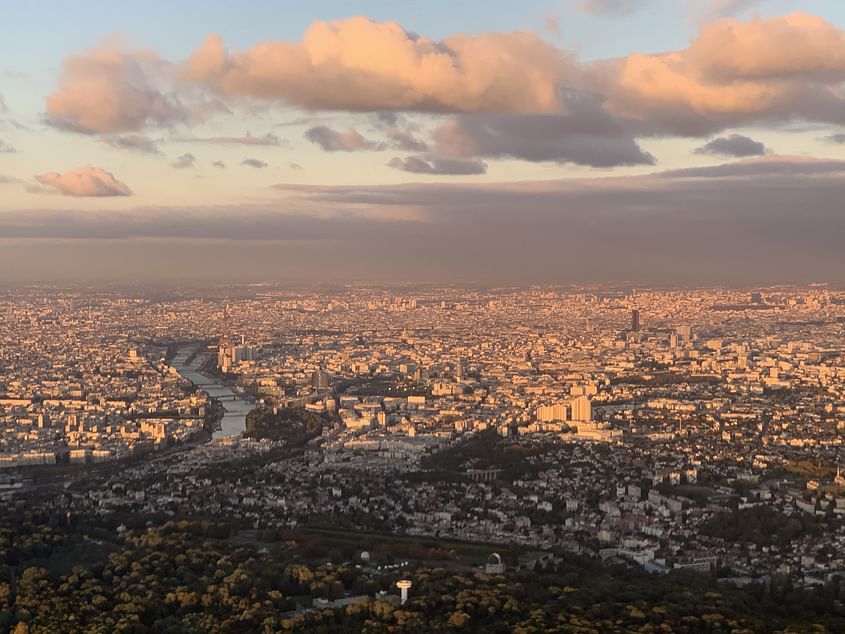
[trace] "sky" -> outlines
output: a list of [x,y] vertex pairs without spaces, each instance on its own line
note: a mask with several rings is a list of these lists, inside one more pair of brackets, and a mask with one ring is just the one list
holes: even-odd
[[241,4],[217,0],[133,3],[98,0],[47,0],[37,3],[0,2],[0,22],[8,26],[0,43],[0,281],[181,280],[379,281],[508,283],[625,280],[659,283],[845,282],[845,222],[841,205],[845,167],[845,4],[839,0],[501,0],[456,2],[252,0]]

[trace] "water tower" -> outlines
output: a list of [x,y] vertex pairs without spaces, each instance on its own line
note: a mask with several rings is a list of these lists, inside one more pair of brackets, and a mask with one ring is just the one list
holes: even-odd
[[413,585],[410,580],[400,580],[395,584],[400,591],[400,605],[404,605],[407,601],[408,597],[408,591]]

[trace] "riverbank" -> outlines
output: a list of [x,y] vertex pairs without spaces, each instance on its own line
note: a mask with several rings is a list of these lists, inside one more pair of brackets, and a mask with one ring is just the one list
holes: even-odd
[[202,368],[208,357],[208,353],[195,344],[177,346],[170,364],[181,376],[208,394],[210,398],[222,408],[223,412],[219,420],[220,427],[212,432],[212,439],[231,438],[242,434],[246,426],[246,415],[255,408],[255,404],[242,398],[219,379],[202,372]]

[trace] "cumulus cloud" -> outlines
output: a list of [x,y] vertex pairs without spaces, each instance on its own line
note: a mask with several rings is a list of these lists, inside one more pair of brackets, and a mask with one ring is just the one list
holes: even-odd
[[694,150],[694,154],[707,155],[718,155],[739,157],[760,156],[764,155],[768,153],[766,146],[761,142],[756,141],[749,137],[739,134],[732,134],[728,136],[716,138],[711,140],[702,146]]
[[210,35],[184,66],[184,76],[188,79],[213,88],[220,94],[276,99],[295,106],[317,109],[361,111],[396,110],[431,111],[497,111],[516,112],[551,111],[557,108],[557,85],[575,70],[572,57],[527,32],[505,34],[489,33],[474,36],[461,34],[436,41],[408,32],[395,22],[376,22],[362,16],[331,22],[314,22],[299,43],[276,41],[262,43],[244,52],[229,53],[220,36]]
[[642,133],[660,134],[701,135],[744,123],[800,119],[833,123],[845,121],[845,99],[839,85],[845,78],[845,33],[818,17],[802,13],[766,19],[756,18],[746,22],[727,19],[704,25],[688,49],[664,54],[632,54],[618,61],[595,64],[590,70],[597,89],[608,97],[606,107],[619,116],[638,122]]
[[114,133],[138,130],[148,125],[168,125],[190,119],[190,111],[172,94],[163,87],[163,80],[167,73],[166,64],[152,52],[126,52],[112,48],[99,48],[80,55],[72,55],[65,61],[59,88],[47,98],[47,121],[54,126],[84,133]]
[[845,122],[845,101],[840,85],[845,78],[845,33],[823,19],[800,12],[784,16],[743,22],[727,19],[705,24],[687,49],[661,54],[632,54],[620,59],[577,64],[574,56],[525,33],[506,34],[458,35],[436,42],[408,33],[394,23],[378,23],[362,18],[313,24],[300,44],[273,42],[257,46],[244,53],[228,54],[220,38],[211,37],[186,66],[186,75],[227,95],[246,95],[313,108],[383,112],[393,110],[501,114],[567,114],[566,93],[573,89],[594,93],[608,112],[629,123],[634,134],[701,136],[746,123],[800,119],[825,122]]
[[609,167],[621,165],[654,164],[655,158],[639,147],[630,131],[601,107],[594,98],[586,95],[571,95],[566,102],[568,114],[504,115],[483,114],[471,115],[458,115],[441,125],[435,132],[435,144],[438,155],[454,158],[465,158],[476,156],[491,158],[515,158],[530,161],[551,161],[598,167]]
[[141,135],[124,135],[120,136],[107,136],[102,140],[107,144],[115,148],[128,150],[151,155],[160,155],[161,152],[156,141],[148,137]]
[[281,140],[273,133],[268,133],[262,136],[253,136],[248,132],[242,136],[191,137],[182,137],[176,140],[180,142],[200,143],[223,144],[261,146],[277,146],[281,144]]
[[694,69],[706,77],[729,82],[744,79],[786,79],[794,77],[806,78],[809,74],[820,78],[831,77],[841,80],[845,77],[845,32],[819,17],[804,13],[793,13],[788,15],[766,19],[756,18],[744,23],[733,20],[720,20],[703,26],[699,37],[693,41],[686,55]]
[[429,157],[411,156],[404,159],[397,157],[390,160],[387,165],[395,169],[412,173],[439,175],[467,175],[484,174],[487,170],[487,165],[479,160],[447,159],[449,158]]
[[267,167],[268,165],[267,163],[261,160],[253,158],[246,158],[240,163],[243,165],[258,169]]
[[[749,20],[723,19],[703,24],[688,48],[657,54],[634,53],[617,59],[579,62],[575,54],[558,49],[530,32],[458,34],[437,41],[410,32],[393,22],[378,22],[362,17],[312,24],[299,42],[269,41],[240,52],[229,52],[220,36],[210,35],[188,60],[178,65],[146,52],[99,49],[67,59],[59,88],[47,99],[48,122],[88,133],[119,133],[192,120],[243,101],[305,108],[311,110],[372,112],[386,138],[371,142],[353,128],[342,133],[323,119],[309,118],[307,138],[330,152],[389,148],[415,154],[430,152],[425,141],[409,130],[397,112],[427,112],[457,116],[452,123],[479,148],[479,157],[508,157],[599,165],[643,163],[652,160],[633,140],[638,137],[671,135],[703,137],[746,125],[802,121],[845,125],[845,33],[833,24],[804,12]],[[253,145],[276,144],[274,135],[191,139],[196,141]],[[592,116],[585,115],[583,102],[571,102],[571,93],[593,96]],[[732,1],[712,4],[724,15],[749,4]],[[593,125],[601,114],[611,127],[608,133],[596,134]],[[591,2],[594,9],[621,9],[626,2]],[[548,136],[534,132],[539,123],[550,126]],[[507,142],[493,138],[500,130]],[[524,129],[532,140],[518,138]]]
[[350,128],[344,132],[340,132],[332,129],[326,126],[321,125],[310,128],[302,135],[311,142],[320,146],[324,151],[333,152],[339,151],[348,152],[379,149],[378,144],[366,139],[358,132],[354,128]]
[[7,154],[16,153],[17,151],[16,149],[1,139],[0,140],[0,154]]
[[129,196],[133,194],[126,184],[118,180],[109,172],[97,167],[87,165],[64,173],[50,172],[35,176],[36,180],[43,185],[53,189],[62,194],[77,197],[96,197]]
[[172,164],[174,168],[181,169],[191,168],[195,166],[196,158],[192,153],[186,153],[179,156]]

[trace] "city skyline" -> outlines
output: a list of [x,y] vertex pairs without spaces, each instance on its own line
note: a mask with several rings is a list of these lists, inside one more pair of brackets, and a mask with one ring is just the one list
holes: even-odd
[[845,632],[845,4],[837,0],[494,0],[475,2],[371,0],[192,0],[135,2],[46,0],[0,4],[0,301],[0,634],[330,632],[354,633],[727,632]]
[[0,429],[0,630],[13,632],[144,631],[442,632],[573,631],[631,632],[661,629],[685,631],[728,622],[749,631],[843,631],[845,616],[840,600],[845,578],[845,345],[845,291],[822,286],[668,289],[605,284],[490,288],[356,285],[301,288],[263,284],[170,291],[43,287],[0,288]]

